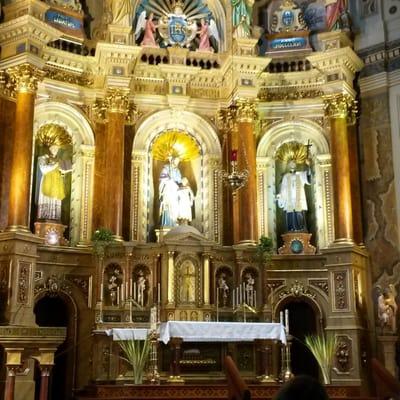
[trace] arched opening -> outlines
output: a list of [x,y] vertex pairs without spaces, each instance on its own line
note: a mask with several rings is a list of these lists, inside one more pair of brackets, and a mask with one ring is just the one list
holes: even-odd
[[319,374],[319,368],[317,362],[312,354],[304,344],[306,335],[317,334],[317,318],[314,310],[306,301],[298,301],[288,303],[281,308],[289,310],[289,320],[290,334],[294,337],[291,350],[292,350],[292,372],[296,375],[309,375],[318,378]]
[[67,327],[67,337],[63,344],[60,345],[55,354],[54,365],[50,378],[49,400],[68,400],[72,398],[72,394],[74,383],[75,357],[74,334],[74,311],[72,302],[65,298],[58,295],[45,295],[37,301],[34,310],[37,325],[41,327]]

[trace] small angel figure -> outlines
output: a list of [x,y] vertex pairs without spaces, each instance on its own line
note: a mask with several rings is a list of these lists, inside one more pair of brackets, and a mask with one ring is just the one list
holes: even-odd
[[224,307],[226,307],[229,293],[229,287],[226,281],[226,274],[222,272],[218,279],[218,289],[221,293],[222,291],[222,303]]
[[218,52],[220,45],[220,38],[217,26],[214,19],[210,19],[208,23],[203,17],[200,21],[200,31],[199,29],[200,41],[198,51],[209,51],[214,52],[212,51]]
[[136,42],[138,42],[143,32],[144,32],[143,38],[140,44],[142,46],[158,47],[155,39],[155,35],[157,26],[153,21],[154,17],[154,13],[153,15],[152,11],[146,19],[146,11],[143,11],[139,16],[135,32],[135,36]]
[[389,284],[388,288],[383,290],[378,286],[379,291],[377,300],[378,304],[378,318],[381,324],[382,328],[386,328],[392,333],[396,333],[397,329],[397,322],[396,320],[398,307],[395,298],[397,294],[396,290],[393,284]]

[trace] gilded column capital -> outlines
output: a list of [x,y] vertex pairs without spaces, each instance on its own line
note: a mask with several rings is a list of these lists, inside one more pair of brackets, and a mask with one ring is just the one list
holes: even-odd
[[114,88],[108,90],[104,98],[102,99],[97,99],[93,107],[93,111],[98,119],[106,121],[109,113],[113,113],[122,114],[127,124],[132,124],[136,122],[138,115],[137,111],[136,106],[128,97],[129,91],[124,89]]
[[236,121],[239,122],[246,122],[253,123],[257,122],[258,118],[258,113],[257,109],[256,104],[254,101],[247,99],[240,99],[235,102],[236,110]]
[[8,68],[6,72],[9,77],[9,83],[17,93],[36,93],[38,86],[38,82],[42,80],[45,74],[44,72],[33,66],[29,64],[22,64],[14,67]]
[[233,130],[235,121],[235,115],[234,111],[231,106],[227,108],[223,108],[218,111],[217,116],[217,128],[224,132],[228,132]]
[[357,112],[358,112],[357,101],[353,99],[350,95],[344,94],[337,94],[324,97],[325,111],[326,115],[334,119],[346,119],[349,124],[354,124],[356,120]]

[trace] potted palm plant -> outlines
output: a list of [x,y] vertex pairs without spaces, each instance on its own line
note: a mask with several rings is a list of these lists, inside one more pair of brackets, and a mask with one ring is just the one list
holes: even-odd
[[309,335],[305,337],[305,343],[308,348],[314,356],[319,365],[323,376],[324,384],[330,384],[331,381],[330,377],[331,371],[333,364],[334,356],[337,344],[336,338],[333,334],[327,335]]
[[143,378],[146,366],[149,359],[150,349],[151,347],[149,337],[144,340],[128,340],[120,341],[119,344],[125,356],[120,357],[133,367],[133,371],[134,383],[139,384],[143,383]]

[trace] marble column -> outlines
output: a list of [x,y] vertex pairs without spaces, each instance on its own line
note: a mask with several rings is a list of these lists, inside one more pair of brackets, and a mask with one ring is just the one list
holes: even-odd
[[101,212],[104,226],[112,231],[117,239],[122,239],[123,198],[124,157],[124,135],[125,125],[131,116],[132,106],[127,96],[128,92],[121,89],[110,89],[107,93],[105,98],[97,103],[100,116],[106,120],[105,145],[106,156],[104,162],[104,169],[103,198],[97,199],[102,205],[97,204],[97,210]]
[[39,400],[46,400],[48,399],[49,385],[49,379],[52,367],[52,365],[41,365],[40,368],[41,372],[40,391]]
[[8,217],[8,231],[15,231],[30,232],[29,227],[30,194],[31,184],[31,175],[33,144],[33,127],[35,99],[38,81],[40,74],[37,69],[27,64],[18,66],[6,70],[15,84],[16,98],[16,103],[15,124],[11,166]]
[[248,179],[246,185],[238,191],[239,221],[239,232],[238,243],[243,244],[256,244],[258,240],[257,198],[256,159],[256,148],[255,129],[254,124],[258,117],[257,111],[254,103],[248,100],[239,100],[236,104],[236,120],[238,136],[238,165],[239,171],[246,169],[248,172]]
[[18,370],[19,366],[11,365],[7,365],[6,368],[6,376],[5,389],[5,393],[4,400],[14,400],[15,390],[15,384],[16,374]]
[[349,145],[349,136],[348,125],[354,118],[356,111],[354,100],[349,96],[340,94],[340,95],[331,96],[325,100],[325,109],[330,119],[331,137],[332,171],[334,199],[335,244],[353,244],[353,223],[352,202],[351,171]]

